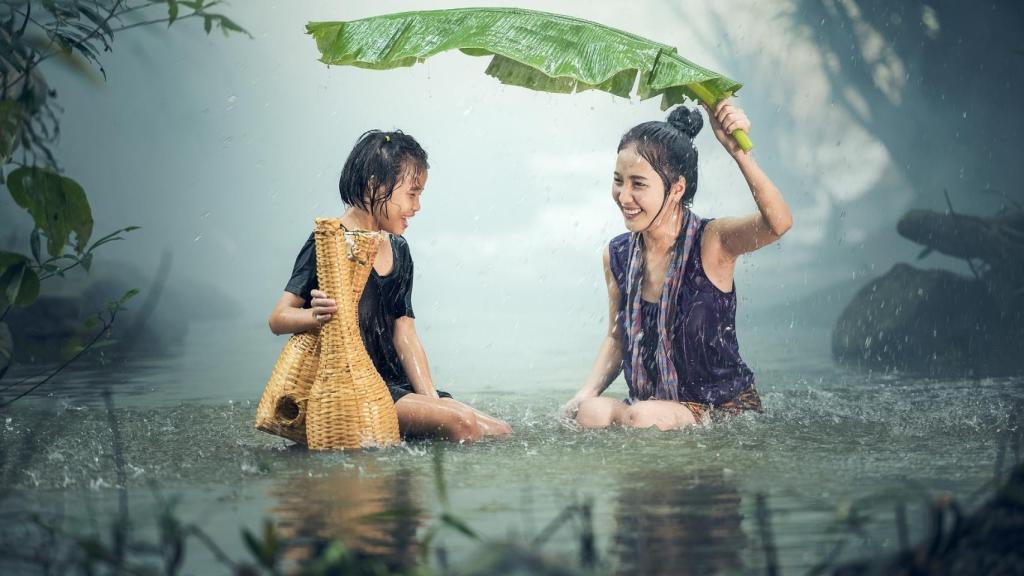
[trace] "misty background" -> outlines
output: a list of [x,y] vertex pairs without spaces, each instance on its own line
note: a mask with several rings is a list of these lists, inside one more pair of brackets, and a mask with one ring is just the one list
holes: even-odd
[[[185,348],[223,349],[230,380],[205,383],[240,398],[257,398],[284,339],[271,334],[265,323],[315,218],[341,214],[336,178],[357,136],[369,129],[403,129],[427,149],[432,167],[419,214],[406,234],[416,263],[413,305],[439,389],[482,390],[502,382],[502,372],[536,373],[536,383],[568,391],[582,382],[605,330],[607,307],[599,254],[610,238],[625,229],[609,194],[617,139],[634,124],[665,117],[656,100],[629,101],[598,92],[566,96],[503,86],[483,73],[488,61],[450,52],[411,68],[380,72],[323,65],[304,25],[313,20],[348,20],[395,11],[506,4],[491,2],[233,2],[224,10],[254,37],[206,35],[197,21],[121,33],[104,61],[108,79],[93,83],[52,64],[45,71],[64,109],[57,157],[88,192],[97,236],[129,224],[143,227],[99,252],[89,277],[43,288],[74,290],[101,278],[148,290],[165,252],[172,260],[167,285],[153,311],[152,326],[184,335]],[[989,215],[1019,194],[1022,171],[1016,139],[1024,124],[1016,99],[1022,76],[1021,8],[1011,3],[967,6],[952,2],[810,1],[783,2],[515,2],[517,6],[583,17],[676,46],[684,57],[745,83],[735,102],[751,116],[755,156],[793,208],[794,226],[781,242],[742,259],[736,273],[741,347],[755,373],[797,354],[827,358],[829,327],[857,288],[899,261],[913,261],[922,248],[897,236],[894,224],[908,207],[945,210],[944,189],[960,212]],[[739,215],[756,210],[742,176],[706,125],[695,142],[700,151],[699,186],[693,210],[705,217]],[[0,203],[3,247],[22,249],[32,225],[29,216],[3,194]],[[964,263],[932,254],[918,265],[966,271]]]

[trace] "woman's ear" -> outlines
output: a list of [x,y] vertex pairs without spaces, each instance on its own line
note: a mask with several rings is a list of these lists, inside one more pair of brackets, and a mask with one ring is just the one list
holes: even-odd
[[681,201],[686,189],[686,182],[685,177],[679,176],[676,181],[671,187],[669,194],[669,201],[677,203]]

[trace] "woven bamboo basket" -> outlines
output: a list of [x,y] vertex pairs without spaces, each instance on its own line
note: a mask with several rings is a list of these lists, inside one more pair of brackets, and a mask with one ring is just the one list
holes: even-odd
[[317,373],[320,352],[319,331],[313,330],[296,334],[290,337],[276,362],[257,409],[256,428],[303,444],[307,443],[306,432],[306,407],[310,389]]
[[393,401],[383,380],[376,370],[363,344],[358,324],[358,305],[382,239],[380,233],[344,232],[339,219],[316,219],[315,233],[318,277],[321,289],[335,298],[338,312],[320,330],[320,358],[316,377],[310,389],[305,420],[308,447],[315,450],[349,449],[393,444],[400,441],[398,422]]

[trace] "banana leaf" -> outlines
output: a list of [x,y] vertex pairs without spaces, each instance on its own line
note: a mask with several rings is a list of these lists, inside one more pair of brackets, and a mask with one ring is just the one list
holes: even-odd
[[[742,84],[683,58],[674,47],[578,18],[516,8],[471,8],[395,13],[351,21],[309,22],[306,31],[315,39],[323,63],[381,70],[412,66],[442,52],[456,49],[470,56],[492,56],[486,72],[503,83],[547,92],[570,93],[596,89],[629,99],[635,85],[637,94],[642,100],[660,95],[662,111],[688,99],[702,101],[713,109],[718,102],[738,91]],[[753,147],[744,131],[736,130],[732,134],[745,151]]]

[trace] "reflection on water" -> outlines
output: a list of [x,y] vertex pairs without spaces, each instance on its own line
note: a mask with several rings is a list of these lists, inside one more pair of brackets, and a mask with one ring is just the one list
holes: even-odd
[[677,575],[734,573],[742,567],[740,552],[748,543],[742,527],[741,494],[737,487],[728,480],[723,469],[674,474],[661,472],[638,481],[634,479],[624,482],[616,502],[613,549],[618,561],[615,573],[623,575]]
[[350,551],[360,556],[378,560],[392,570],[407,570],[415,565],[417,557],[416,533],[423,520],[421,486],[423,478],[416,476],[410,468],[386,469],[369,458],[356,465],[335,466],[316,473],[304,470],[299,473],[282,475],[275,480],[268,494],[276,501],[269,509],[282,536],[299,544],[289,550],[289,560],[299,563],[314,557],[333,541],[343,542]]

